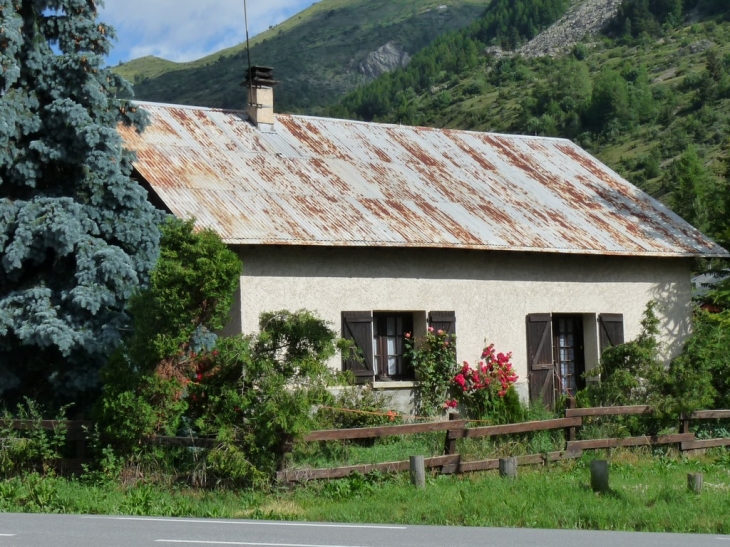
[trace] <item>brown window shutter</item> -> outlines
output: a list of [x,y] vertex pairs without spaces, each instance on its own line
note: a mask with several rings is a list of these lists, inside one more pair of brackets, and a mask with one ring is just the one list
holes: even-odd
[[526,324],[527,330],[527,348],[529,369],[528,376],[530,399],[530,403],[542,402],[549,410],[555,407],[555,366],[553,356],[552,325],[552,318],[550,314],[532,314],[527,316]]
[[442,330],[448,335],[456,335],[456,317],[454,311],[431,311],[429,314],[429,324],[435,331]]
[[599,325],[599,347],[601,354],[608,348],[624,343],[624,327],[622,314],[600,314],[598,319]]
[[342,312],[342,337],[347,340],[352,340],[359,351],[359,356],[343,354],[343,370],[347,370],[352,371],[355,376],[374,376],[373,361],[373,316],[371,311],[359,311],[355,312]]

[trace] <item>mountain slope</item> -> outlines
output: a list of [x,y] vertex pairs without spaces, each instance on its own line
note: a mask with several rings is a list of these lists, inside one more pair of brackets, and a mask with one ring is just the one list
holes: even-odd
[[[251,58],[253,63],[274,67],[276,77],[282,82],[277,89],[277,111],[316,112],[367,80],[359,71],[359,65],[369,54],[392,41],[411,55],[445,32],[464,27],[479,17],[491,0],[322,0],[296,16],[258,36],[252,41]],[[244,44],[191,63],[177,64],[146,58],[128,63],[114,69],[134,83],[136,97],[142,100],[232,108],[244,107],[246,103],[245,91],[240,87],[247,62]]]

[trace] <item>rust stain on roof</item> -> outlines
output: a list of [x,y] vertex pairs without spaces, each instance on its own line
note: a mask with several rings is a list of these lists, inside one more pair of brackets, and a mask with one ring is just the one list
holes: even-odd
[[725,256],[729,254],[655,200],[648,196],[567,140],[418,128],[278,114],[274,131],[259,131],[242,112],[148,103],[139,103],[150,115],[150,127],[141,135],[123,125],[119,130],[128,146],[138,152],[135,167],[175,215],[197,218],[201,225],[215,229],[228,243],[350,246],[429,247],[642,256]]

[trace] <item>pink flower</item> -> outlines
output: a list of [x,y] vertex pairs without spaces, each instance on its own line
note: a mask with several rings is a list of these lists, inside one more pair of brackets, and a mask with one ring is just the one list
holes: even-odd
[[443,335],[444,333],[444,331],[440,329],[437,331],[437,335]]
[[411,335],[411,333],[409,332],[405,333],[404,335],[406,339],[410,339]]
[[428,332],[431,333],[435,332],[434,331],[433,327],[428,326],[430,327],[428,327]]

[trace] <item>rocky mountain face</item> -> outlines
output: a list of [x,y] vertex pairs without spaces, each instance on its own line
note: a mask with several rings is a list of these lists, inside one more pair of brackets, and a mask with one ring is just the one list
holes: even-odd
[[622,0],[586,0],[573,5],[568,13],[555,24],[526,44],[518,50],[519,54],[525,57],[553,56],[564,53],[581,41],[587,35],[595,35],[605,28],[616,16]]
[[369,78],[374,79],[385,73],[390,72],[398,68],[404,68],[409,64],[411,57],[402,47],[392,41],[385,44],[376,50],[368,54],[366,58],[359,64],[359,72]]
[[496,57],[507,56],[518,54],[527,58],[562,55],[569,51],[586,37],[595,35],[602,31],[616,16],[622,0],[576,0],[566,14],[556,23],[515,51],[504,51],[498,47],[490,47],[487,51]]

